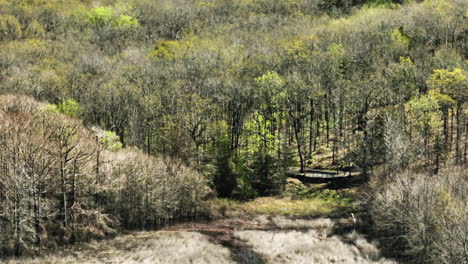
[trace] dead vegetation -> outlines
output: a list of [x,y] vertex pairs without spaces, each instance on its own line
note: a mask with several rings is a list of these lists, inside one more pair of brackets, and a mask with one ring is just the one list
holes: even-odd
[[7,95],[0,97],[0,256],[20,255],[35,253],[43,249],[91,239],[100,239],[116,235],[120,229],[153,228],[178,219],[198,215],[203,205],[202,200],[209,191],[205,178],[195,171],[175,160],[150,156],[136,149],[123,148],[114,132],[106,131],[92,131],[84,126],[81,121],[56,111],[56,107],[38,102],[28,97]]
[[[332,235],[332,231],[336,221],[329,219],[292,219],[281,216],[274,217],[262,215],[251,220],[231,219],[223,219],[212,222],[200,223],[187,223],[174,226],[161,231],[145,232],[136,232],[109,240],[85,243],[67,247],[55,252],[51,252],[40,258],[31,259],[26,258],[6,261],[5,264],[28,264],[51,263],[57,264],[66,263],[74,264],[83,263],[93,263],[97,264],[112,263],[217,263],[236,263],[234,259],[263,261],[267,263],[303,263],[326,264],[330,263],[383,264],[393,264],[397,262],[382,258],[376,243],[370,242],[363,236],[355,232],[342,236]],[[246,261],[241,263],[258,263]]]
[[208,264],[231,263],[229,250],[219,245],[215,244],[209,242],[206,236],[195,232],[138,232],[118,237],[114,239],[96,242],[95,241],[71,247],[65,248],[57,253],[34,259],[26,258],[6,261],[5,264],[40,264],[47,263],[60,264],[64,263],[73,264],[89,263],[100,264],[126,263],[130,264],[147,263],[159,263],[163,264],[170,263],[206,263]]
[[383,263],[390,264],[395,262],[380,258],[377,247],[363,239],[356,240],[354,244],[347,244],[343,242],[341,238],[335,236],[329,237],[324,233],[320,233],[312,229],[305,232],[293,231],[272,232],[252,230],[240,231],[235,233],[236,237],[245,241],[254,248],[252,249],[265,257],[267,263],[290,263],[294,264],[305,263],[325,264],[332,263],[354,263],[358,264],[371,263]]
[[441,172],[437,175],[430,175],[407,172],[397,174],[389,177],[387,181],[375,179],[370,185],[373,192],[369,198],[370,214],[373,220],[375,231],[388,250],[389,254],[399,253],[399,257],[410,263],[468,263],[468,195],[466,191],[468,187],[467,169],[456,167]]

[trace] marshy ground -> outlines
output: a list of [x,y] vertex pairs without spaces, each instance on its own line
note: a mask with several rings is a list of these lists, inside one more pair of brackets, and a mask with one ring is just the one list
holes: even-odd
[[97,264],[112,263],[242,263],[250,264],[263,263],[361,263],[395,263],[380,256],[378,246],[355,231],[356,225],[351,215],[357,208],[355,201],[358,190],[354,188],[334,189],[326,184],[305,185],[293,179],[289,179],[285,192],[281,196],[260,198],[247,202],[239,202],[228,200],[217,200],[216,205],[220,215],[218,220],[189,222],[172,225],[156,231],[133,232],[111,239],[78,244],[54,251],[37,258],[26,258],[6,261],[7,264],[64,263],[93,263]]
[[294,219],[282,216],[272,216],[261,215],[249,220],[243,219],[225,219],[208,222],[186,223],[173,226],[157,231],[133,232],[113,239],[96,242],[85,243],[64,248],[57,252],[48,254],[41,258],[9,260],[5,263],[12,264],[23,263],[27,264],[40,263],[93,263],[97,264],[112,263],[249,263],[367,263],[396,263],[380,257],[376,245],[368,241],[362,236],[354,232],[342,235],[334,235],[333,230],[338,221],[327,218],[309,219]]

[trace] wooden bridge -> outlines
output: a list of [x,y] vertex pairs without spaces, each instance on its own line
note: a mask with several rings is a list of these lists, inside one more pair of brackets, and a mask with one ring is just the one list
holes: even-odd
[[354,171],[327,170],[310,169],[306,169],[304,172],[300,172],[298,168],[293,168],[287,172],[287,177],[295,178],[299,180],[304,183],[318,183],[339,182],[359,178],[360,178],[361,174],[360,172]]

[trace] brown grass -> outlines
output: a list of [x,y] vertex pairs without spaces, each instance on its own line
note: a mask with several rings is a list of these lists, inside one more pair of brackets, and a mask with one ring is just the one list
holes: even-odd
[[247,231],[241,231],[234,233],[238,238],[245,241],[254,248],[253,250],[262,255],[267,263],[273,263],[278,264],[282,263],[297,264],[307,263],[320,264],[338,263],[357,264],[369,264],[373,263],[392,264],[395,262],[378,257],[378,250],[375,245],[364,240],[358,240],[359,244],[346,244],[337,236],[329,237],[314,230],[310,230],[306,232],[291,231],[279,232],[271,232],[263,231],[249,230]]
[[171,232],[162,231],[158,232],[138,232],[116,238],[111,240],[86,243],[63,249],[59,252],[35,259],[27,258],[6,261],[5,264],[60,264],[64,263],[71,264],[79,264],[86,263],[103,264],[124,263],[128,264],[147,263],[159,263],[163,264],[170,263],[210,263],[214,264],[225,263],[233,263],[230,259],[230,254],[229,250],[219,245],[215,244],[209,242],[206,236],[195,232]]

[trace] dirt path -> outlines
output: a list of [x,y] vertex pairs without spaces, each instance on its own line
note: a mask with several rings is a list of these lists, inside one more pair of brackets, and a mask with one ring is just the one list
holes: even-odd
[[251,228],[260,228],[260,227],[252,224],[251,222],[239,219],[221,219],[221,220],[191,223],[184,223],[173,226],[163,230],[172,231],[182,231],[197,232],[209,237],[209,241],[213,243],[222,245],[223,247],[228,248],[231,254],[231,258],[238,263],[247,264],[261,264],[266,263],[262,256],[253,251],[252,247],[245,242],[235,237],[234,232]]

